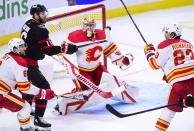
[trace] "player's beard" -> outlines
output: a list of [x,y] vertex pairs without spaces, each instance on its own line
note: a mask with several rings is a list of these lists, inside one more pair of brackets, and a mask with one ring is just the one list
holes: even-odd
[[43,24],[47,23],[45,22],[47,21],[41,18],[39,18],[39,22]]
[[26,52],[21,53],[20,51],[19,55],[22,57],[25,57],[26,56]]
[[38,18],[39,16],[38,20],[41,24],[45,24],[46,22],[46,16],[45,18],[41,18],[39,14]]

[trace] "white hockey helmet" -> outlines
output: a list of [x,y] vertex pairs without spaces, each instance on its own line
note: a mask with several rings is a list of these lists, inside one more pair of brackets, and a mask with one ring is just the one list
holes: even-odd
[[161,31],[171,33],[175,33],[176,36],[181,36],[182,34],[182,26],[178,24],[171,24],[162,28],[164,29]]
[[19,38],[15,38],[11,39],[8,43],[8,49],[9,47],[10,51],[13,51],[13,49],[18,47],[22,45],[25,45],[26,46],[25,42],[21,39]]

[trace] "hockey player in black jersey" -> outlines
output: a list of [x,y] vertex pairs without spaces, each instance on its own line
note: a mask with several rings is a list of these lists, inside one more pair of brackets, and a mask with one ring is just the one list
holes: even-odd
[[[45,55],[50,55],[48,56],[54,55],[60,53],[72,54],[77,51],[77,47],[75,45],[64,43],[60,46],[54,46],[52,42],[49,38],[49,33],[45,26],[47,13],[47,10],[44,5],[37,4],[32,6],[30,10],[30,14],[32,15],[32,19],[29,20],[23,25],[21,33],[21,38],[26,42],[28,47],[26,51],[27,62],[28,66],[28,78],[31,82],[31,83],[39,88],[46,89],[50,89],[50,86],[48,82],[42,74],[39,69],[38,64],[38,60],[40,60],[44,59]],[[34,125],[38,128],[40,128],[47,129],[51,127],[51,124],[45,121],[43,118],[47,103],[47,101],[45,100],[37,99],[36,97],[35,104],[35,112]],[[34,96],[31,96],[23,94],[23,98],[29,102],[31,105],[33,97]]]

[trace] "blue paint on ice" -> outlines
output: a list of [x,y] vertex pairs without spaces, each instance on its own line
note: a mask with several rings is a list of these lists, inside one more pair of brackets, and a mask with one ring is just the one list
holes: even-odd
[[[103,114],[109,112],[105,109],[105,105],[108,104],[110,104],[114,106],[118,111],[125,112],[131,112],[143,110],[152,108],[166,104],[166,99],[167,101],[168,94],[170,87],[164,84],[149,83],[134,81],[133,82],[129,82],[129,84],[136,86],[139,88],[139,96],[137,99],[137,103],[135,103],[127,104],[116,101],[109,99],[106,101],[97,105],[88,108],[83,110],[78,111],[76,112],[82,113]],[[56,99],[53,100],[49,102],[49,107],[53,108],[56,103]]]

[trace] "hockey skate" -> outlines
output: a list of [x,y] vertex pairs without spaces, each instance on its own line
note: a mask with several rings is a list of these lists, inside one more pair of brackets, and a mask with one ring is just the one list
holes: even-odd
[[34,121],[35,131],[51,131],[51,124],[46,121],[41,117],[39,117],[35,116]]
[[30,113],[30,116],[33,117],[35,116],[35,110],[33,108]]
[[24,130],[21,126],[20,131],[34,131],[36,130],[32,127],[30,127],[25,129]]

